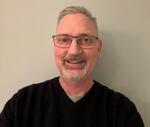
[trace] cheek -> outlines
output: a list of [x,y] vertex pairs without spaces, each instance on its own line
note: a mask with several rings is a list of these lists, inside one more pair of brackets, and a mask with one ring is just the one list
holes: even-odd
[[54,53],[55,57],[55,61],[58,67],[59,66],[62,64],[64,56],[64,52],[62,51],[60,50],[62,49],[55,48]]
[[58,64],[61,58],[61,57],[59,53],[60,52],[55,51],[55,60],[56,64]]
[[97,60],[98,60],[100,55],[99,51],[93,51],[93,52],[88,54],[88,59],[87,57],[88,62],[86,63],[90,64],[87,66],[91,66],[89,67],[94,68],[97,62]]
[[97,61],[98,57],[99,59],[100,54],[98,50],[96,49],[92,51],[86,53],[87,55],[89,60],[95,62],[93,61]]

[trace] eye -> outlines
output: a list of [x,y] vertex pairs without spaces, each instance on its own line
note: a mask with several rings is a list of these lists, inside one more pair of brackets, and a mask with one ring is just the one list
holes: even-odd
[[67,43],[71,41],[72,40],[68,37],[64,36],[60,36],[58,39],[59,43]]
[[90,42],[92,40],[90,38],[86,37],[82,40],[84,40],[84,42]]
[[93,43],[93,40],[89,37],[83,37],[80,39],[82,42],[82,44],[84,44],[88,45]]
[[90,39],[87,37],[80,37],[79,36],[78,41],[82,43],[90,42]]

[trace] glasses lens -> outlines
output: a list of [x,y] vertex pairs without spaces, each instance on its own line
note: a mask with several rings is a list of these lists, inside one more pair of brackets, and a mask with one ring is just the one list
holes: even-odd
[[68,36],[60,35],[56,36],[58,35],[54,36],[53,35],[55,46],[60,47],[69,47],[72,41],[72,40],[73,39]]
[[97,41],[97,37],[91,36],[80,36],[82,37],[78,37],[78,45],[79,43],[80,47],[85,48],[92,48],[94,45],[95,47],[95,45]]

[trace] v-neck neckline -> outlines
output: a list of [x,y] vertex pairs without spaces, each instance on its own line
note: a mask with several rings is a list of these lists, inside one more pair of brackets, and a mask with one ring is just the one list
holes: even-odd
[[61,86],[60,81],[59,83],[59,78],[57,78],[56,89],[57,89],[57,93],[60,99],[61,98],[62,99],[64,103],[71,105],[78,105],[82,104],[88,100],[89,96],[93,93],[95,92],[93,92],[95,88],[95,83],[93,80],[93,85],[92,86],[89,90],[81,99],[76,102],[75,102],[72,100],[71,99],[66,93],[64,90]]

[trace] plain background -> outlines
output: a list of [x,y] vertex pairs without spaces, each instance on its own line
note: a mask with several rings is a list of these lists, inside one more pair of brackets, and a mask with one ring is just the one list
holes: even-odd
[[150,127],[150,54],[150,0],[57,0],[53,1],[47,0],[0,0],[0,112],[9,98],[21,88],[31,84],[41,82],[56,76],[59,75],[55,65],[53,50],[53,44],[51,36],[55,33],[55,29],[58,12],[68,5],[82,5],[88,8],[97,18],[99,29],[99,33],[100,37],[103,41],[103,54],[101,60],[100,59],[94,73],[94,79],[113,89],[122,93],[131,99],[136,105],[145,123],[146,127]]

